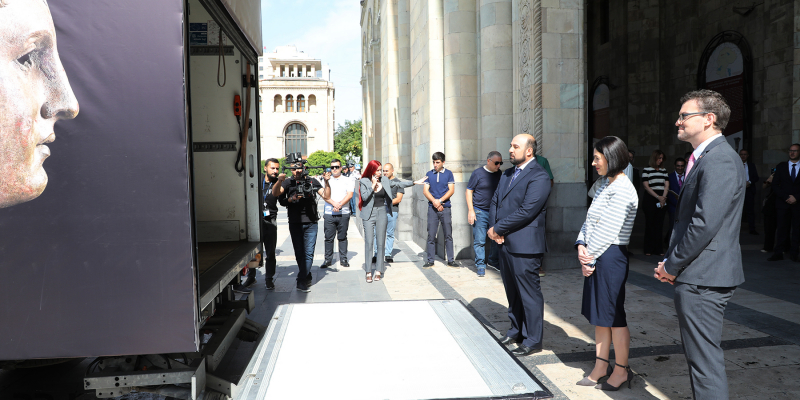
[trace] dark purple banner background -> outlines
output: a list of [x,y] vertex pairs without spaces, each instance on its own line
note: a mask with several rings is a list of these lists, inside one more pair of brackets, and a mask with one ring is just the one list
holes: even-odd
[[0,210],[0,359],[19,359],[183,352],[196,351],[196,308],[192,252],[183,67],[182,0],[49,0],[61,60],[81,111],[75,119],[55,123],[56,140],[49,145],[52,155],[43,162],[50,181],[39,198]]

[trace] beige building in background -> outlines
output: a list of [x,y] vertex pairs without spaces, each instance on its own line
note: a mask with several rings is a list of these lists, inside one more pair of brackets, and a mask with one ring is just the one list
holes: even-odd
[[335,86],[330,80],[330,70],[321,60],[312,58],[293,46],[279,46],[274,52],[265,54],[259,58],[259,84],[261,100],[260,108],[261,140],[261,159],[283,157],[286,153],[300,151],[305,156],[319,150],[332,151],[335,126]]
[[[544,263],[548,269],[575,265],[573,244],[585,215],[587,200],[586,192],[585,91],[586,82],[583,40],[584,15],[583,1],[545,0],[365,0],[361,2],[364,160],[376,159],[392,163],[403,178],[419,178],[432,168],[432,152],[443,151],[447,158],[445,165],[456,175],[456,192],[452,198],[454,243],[457,258],[473,258],[471,228],[468,224],[464,192],[472,170],[484,164],[488,152],[496,150],[507,156],[512,136],[528,132],[538,140],[537,154],[549,159],[555,179],[547,210],[548,252]],[[411,239],[425,248],[427,203],[419,186],[414,188],[413,201],[403,201],[397,235],[403,240]],[[443,255],[443,239],[438,254]]]

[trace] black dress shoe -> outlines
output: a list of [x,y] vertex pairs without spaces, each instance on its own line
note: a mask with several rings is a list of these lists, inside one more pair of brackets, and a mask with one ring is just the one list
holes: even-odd
[[542,350],[543,349],[539,349],[528,347],[524,345],[518,345],[520,346],[513,350],[512,349],[511,354],[512,354],[519,357],[520,356],[527,356],[531,354],[541,352]]
[[340,266],[345,267],[345,268],[349,267],[349,263],[345,260],[346,261],[340,261]]
[[331,266],[332,264],[332,262],[330,261],[326,261],[319,267],[322,268],[327,268]]
[[774,254],[767,259],[769,261],[775,261],[782,260],[784,259],[783,254]]
[[393,263],[394,261],[392,257],[385,257],[385,262],[389,263]]
[[434,266],[434,263],[430,262],[425,262],[427,263],[424,263],[422,267],[426,269],[431,268]]
[[505,336],[501,338],[499,342],[503,345],[507,345],[513,342],[515,342],[519,343],[519,341],[517,339],[506,336]]

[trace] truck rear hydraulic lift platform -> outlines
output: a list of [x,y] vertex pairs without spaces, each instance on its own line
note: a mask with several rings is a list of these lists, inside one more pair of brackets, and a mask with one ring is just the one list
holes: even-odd
[[457,300],[289,304],[279,306],[241,379],[231,393],[234,400],[297,399],[541,399],[553,397],[551,393]]

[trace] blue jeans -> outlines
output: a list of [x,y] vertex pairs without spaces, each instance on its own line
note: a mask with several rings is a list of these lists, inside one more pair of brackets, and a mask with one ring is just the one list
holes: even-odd
[[[398,218],[398,212],[393,211],[392,215],[387,215],[387,227],[385,247],[385,257],[392,257],[393,244],[395,239],[395,235],[394,235],[396,223]],[[376,237],[375,244],[373,247],[373,255],[377,258],[377,239]]]
[[318,222],[312,223],[289,223],[289,229],[296,260],[299,270],[297,281],[303,282],[313,279],[310,271],[312,266],[318,230]]
[[[475,208],[476,219],[473,228],[473,247],[475,254],[475,264],[477,269],[485,268],[486,261],[486,252],[487,232],[489,228],[489,211],[479,209]],[[495,241],[489,240],[489,250],[488,263],[495,267],[498,267],[498,253]]]

